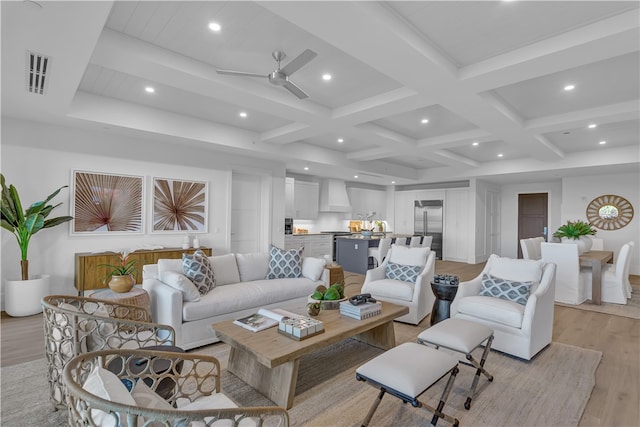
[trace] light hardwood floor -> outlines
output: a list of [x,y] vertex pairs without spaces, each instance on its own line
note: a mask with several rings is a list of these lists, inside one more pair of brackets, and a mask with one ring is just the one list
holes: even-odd
[[[597,350],[604,354],[596,373],[596,384],[579,425],[584,426],[640,426],[640,320],[588,311],[568,307],[556,306],[555,311],[553,340],[559,342],[585,348]],[[1,366],[8,366],[44,357],[43,348],[43,323],[41,315],[13,319],[2,312],[1,323]],[[482,268],[483,264],[472,265],[441,261],[437,261],[436,272],[458,275],[464,281],[476,276]],[[640,291],[640,276],[630,276],[635,292]],[[423,330],[428,324],[428,318],[416,327]]]

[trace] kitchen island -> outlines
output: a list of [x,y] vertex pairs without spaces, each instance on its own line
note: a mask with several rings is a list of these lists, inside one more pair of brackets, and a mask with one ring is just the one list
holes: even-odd
[[366,237],[359,234],[353,234],[346,236],[336,236],[336,261],[345,271],[362,274],[366,274],[366,272],[369,268],[369,248],[378,246],[381,239],[385,237],[393,239],[391,243],[395,243],[396,239],[406,239],[413,236],[409,234],[377,233],[370,237]]

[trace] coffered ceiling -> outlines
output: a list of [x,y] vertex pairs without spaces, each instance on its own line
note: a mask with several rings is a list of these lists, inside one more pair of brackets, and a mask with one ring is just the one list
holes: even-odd
[[[640,2],[634,1],[420,1],[400,2],[295,1],[283,2],[198,1],[44,2],[2,2],[2,115],[137,136],[171,138],[179,149],[184,140],[219,150],[285,162],[289,172],[335,177],[381,185],[427,183],[479,177],[496,183],[548,179],[576,174],[639,170],[640,66]],[[318,55],[290,77],[310,97],[299,99],[283,88],[270,84],[266,76],[278,66],[271,54],[275,49],[287,53],[282,66],[309,48]],[[27,49],[50,57],[44,96],[26,92],[25,53]],[[216,68],[263,74],[265,78],[220,75]],[[207,28],[212,21],[222,26],[218,33]]]

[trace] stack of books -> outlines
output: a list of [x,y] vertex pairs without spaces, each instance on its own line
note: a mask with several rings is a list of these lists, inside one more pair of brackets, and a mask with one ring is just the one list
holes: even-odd
[[381,303],[379,302],[371,303],[373,302],[367,302],[363,304],[355,305],[351,304],[348,300],[340,303],[340,314],[356,319],[361,320],[375,316],[381,314]]

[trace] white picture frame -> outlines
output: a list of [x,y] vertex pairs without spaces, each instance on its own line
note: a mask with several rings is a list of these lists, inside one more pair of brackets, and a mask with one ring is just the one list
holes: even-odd
[[151,229],[152,233],[208,233],[208,182],[168,178],[154,177],[152,181],[152,206]]

